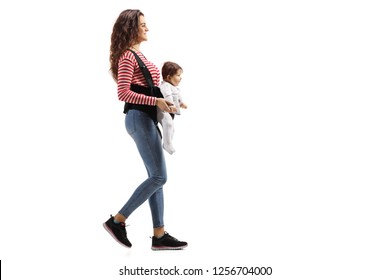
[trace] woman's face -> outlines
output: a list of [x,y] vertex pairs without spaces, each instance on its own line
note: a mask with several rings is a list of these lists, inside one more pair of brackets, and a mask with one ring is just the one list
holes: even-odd
[[147,41],[147,32],[149,31],[146,25],[146,22],[144,16],[141,15],[139,18],[138,35],[138,43],[140,43],[144,41]]

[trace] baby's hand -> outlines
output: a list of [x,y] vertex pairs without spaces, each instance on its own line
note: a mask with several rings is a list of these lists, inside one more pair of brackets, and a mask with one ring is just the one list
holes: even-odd
[[180,103],[180,107],[184,109],[187,109],[187,105],[184,103]]
[[169,112],[172,113],[176,113],[177,111],[177,110],[176,106],[172,105],[174,106],[170,106],[171,111]]

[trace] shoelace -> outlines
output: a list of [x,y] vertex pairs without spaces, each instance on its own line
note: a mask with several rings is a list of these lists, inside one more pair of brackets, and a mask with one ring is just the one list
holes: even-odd
[[[130,225],[128,224],[123,223],[125,222],[120,222],[120,225],[124,227],[128,227]],[[113,217],[111,214],[110,217]]]
[[130,226],[129,225],[128,223],[127,225],[123,222],[120,223],[120,224],[122,228],[122,229],[125,233],[127,236],[127,232],[126,227]]
[[164,236],[167,236],[165,237],[173,240],[178,241],[180,241],[178,239],[172,236],[167,232],[166,233],[165,231]]
[[[177,239],[171,236],[166,232],[163,233],[165,234],[158,238],[156,237],[154,238],[160,239],[164,237],[166,238],[170,238],[176,240],[177,240]],[[150,236],[150,237],[152,240],[154,236]]]

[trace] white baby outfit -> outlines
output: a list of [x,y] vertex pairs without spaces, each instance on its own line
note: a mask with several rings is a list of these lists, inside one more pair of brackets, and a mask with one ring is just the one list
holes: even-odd
[[[158,109],[157,114],[157,121],[161,124],[163,132],[163,147],[169,154],[173,154],[175,151],[172,141],[173,141],[174,127],[173,119],[170,114],[171,113],[164,112],[160,109]],[[173,104],[176,108],[177,112],[172,114],[180,115],[180,104],[183,102],[179,88],[165,81],[162,81],[160,88],[165,100]]]

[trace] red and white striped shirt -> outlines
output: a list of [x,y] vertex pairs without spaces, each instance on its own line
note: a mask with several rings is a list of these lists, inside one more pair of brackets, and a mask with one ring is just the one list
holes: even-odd
[[[122,101],[134,104],[150,105],[153,106],[156,104],[156,97],[140,94],[130,90],[130,85],[133,84],[142,85],[140,86],[149,87],[141,71],[137,61],[134,55],[131,51],[127,50],[123,54],[119,60],[118,67],[118,77],[117,81],[118,97],[120,101]],[[160,82],[160,71],[154,64],[147,60],[143,54],[139,52],[136,53],[141,59],[149,70],[153,80],[154,86],[158,86]]]

